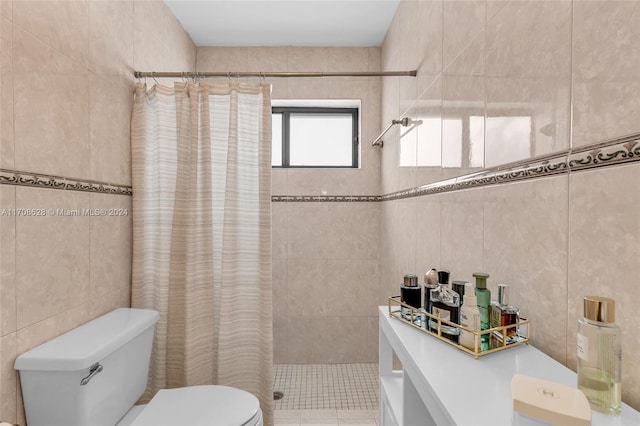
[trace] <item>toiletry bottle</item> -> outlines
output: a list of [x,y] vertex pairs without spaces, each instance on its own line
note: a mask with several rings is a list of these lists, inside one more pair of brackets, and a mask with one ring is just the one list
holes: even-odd
[[592,296],[586,296],[583,301],[584,309],[584,317],[578,320],[577,347],[577,366],[578,388],[582,390],[589,401],[592,409],[607,414],[616,415],[621,412],[621,331],[619,326],[615,324],[615,301],[609,298]]
[[[475,293],[477,300],[477,304],[480,314],[480,320],[481,330],[488,330],[490,327],[490,309],[491,297],[490,290],[486,288],[486,281],[490,274],[482,273],[474,273],[473,275],[476,280],[476,286]],[[481,351],[487,351],[490,347],[489,335],[484,333],[481,337]]]
[[[465,302],[460,309],[459,318],[459,324],[473,331],[480,331],[480,312],[477,305],[477,300],[474,286],[470,283],[466,283],[465,287]],[[465,347],[474,350],[475,346],[475,334],[460,329],[459,343]],[[479,340],[477,344],[481,344]]]
[[453,281],[451,285],[453,291],[454,291],[459,294],[460,298],[460,306],[463,306],[464,302],[465,289],[467,282],[463,281]]
[[[491,303],[490,323],[491,328],[519,323],[519,310],[516,306],[509,305],[508,294],[508,285],[504,284],[498,284],[498,300]],[[502,331],[495,331],[491,333],[490,344],[491,348],[500,347],[504,339]],[[516,340],[517,334],[517,326],[506,329],[506,344],[512,343]]]
[[[459,318],[459,295],[449,288],[448,282],[449,280],[449,271],[438,271],[439,283],[436,289],[431,290],[431,306],[432,314],[439,318],[453,322],[458,324]],[[453,326],[441,324],[441,328],[442,336],[447,338],[457,343],[458,339],[459,329]],[[437,332],[438,322],[432,319],[431,326],[431,332]]]
[[[421,288],[418,284],[417,275],[408,274],[404,276],[403,284],[401,286],[401,301],[406,304],[418,309],[421,307]],[[411,315],[409,314],[411,313],[410,309],[403,307],[402,310],[402,316],[406,319],[410,319]]]
[[[423,309],[427,312],[431,314],[431,290],[438,288],[438,271],[434,268],[433,268],[426,273],[425,272],[424,281],[424,300]],[[423,314],[422,322],[423,328],[429,329],[429,321],[427,316]]]

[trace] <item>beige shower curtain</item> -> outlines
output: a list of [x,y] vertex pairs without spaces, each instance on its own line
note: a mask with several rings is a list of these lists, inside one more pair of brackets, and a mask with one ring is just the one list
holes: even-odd
[[228,385],[251,392],[259,398],[266,425],[272,425],[272,340],[270,187],[271,181],[271,122],[270,85],[248,84],[231,81],[224,84],[175,83],[174,87],[137,85],[132,120],[133,252],[132,307],[159,310],[161,318],[156,328],[146,399],[152,397],[159,389],[208,384]]

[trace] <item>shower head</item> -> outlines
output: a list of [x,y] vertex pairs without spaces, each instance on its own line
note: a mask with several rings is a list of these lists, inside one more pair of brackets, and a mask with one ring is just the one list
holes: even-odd
[[382,139],[385,134],[395,125],[399,124],[405,127],[410,126],[414,126],[422,124],[422,120],[415,120],[409,117],[404,117],[397,120],[392,120],[391,124],[387,126],[383,132],[371,143],[371,146],[378,146],[382,148],[384,144]]

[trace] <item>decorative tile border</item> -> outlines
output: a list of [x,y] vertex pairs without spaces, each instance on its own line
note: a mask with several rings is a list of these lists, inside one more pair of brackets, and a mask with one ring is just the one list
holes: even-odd
[[382,201],[382,197],[366,195],[362,196],[346,196],[340,195],[318,196],[287,196],[277,195],[272,197],[272,202],[375,202]]
[[131,186],[127,186],[88,180],[80,180],[64,177],[47,175],[43,174],[12,170],[4,169],[0,169],[0,184],[34,187],[63,190],[67,190],[108,194],[126,195],[131,196],[132,192]]
[[432,183],[379,196],[272,196],[272,202],[370,202],[389,201],[468,189],[485,186],[540,178],[603,167],[615,166],[640,161],[640,133],[628,136],[531,159],[487,169],[455,178]]
[[[382,195],[322,195],[318,196],[306,195],[272,195],[272,202],[381,202],[429,195],[511,182],[534,179],[604,167],[612,166],[640,161],[640,133],[628,136],[532,159],[488,169],[458,177]],[[81,180],[63,177],[5,169],[0,169],[0,184],[111,194],[132,195],[132,187],[89,180]]]

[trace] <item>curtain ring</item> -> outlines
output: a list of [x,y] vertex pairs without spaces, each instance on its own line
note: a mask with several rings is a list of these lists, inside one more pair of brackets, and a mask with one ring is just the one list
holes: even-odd
[[159,84],[155,76],[155,72],[151,72],[151,76],[153,79],[156,85],[158,85]]
[[264,84],[266,81],[266,76],[264,72],[261,72],[260,75],[260,79],[262,84]]

